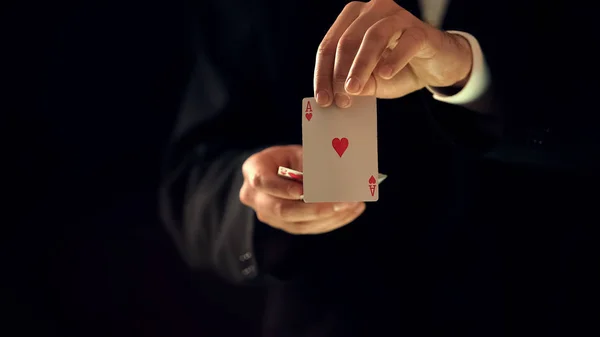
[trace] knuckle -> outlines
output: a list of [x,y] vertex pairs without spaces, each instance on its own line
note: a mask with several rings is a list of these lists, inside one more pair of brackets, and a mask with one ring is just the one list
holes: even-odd
[[365,38],[366,40],[378,42],[387,40],[389,39],[388,34],[388,29],[387,29],[382,25],[377,25],[370,27],[365,34]]
[[359,49],[362,42],[362,37],[344,36],[342,36],[342,37],[338,43],[337,47],[337,51],[342,55],[350,53],[354,53]]
[[345,5],[343,12],[352,11],[357,9],[360,8],[365,5],[365,3],[360,1],[352,1]]
[[413,28],[406,30],[403,34],[405,37],[417,43],[421,43],[425,41],[426,35],[425,31],[423,29],[417,28]]
[[328,205],[326,206],[324,206],[316,208],[313,211],[314,215],[318,217],[324,217],[329,215],[333,213],[333,209],[332,206]]
[[262,173],[258,172],[253,172],[255,173],[251,174],[248,181],[250,185],[251,186],[255,188],[261,186],[263,180],[263,176]]
[[246,159],[242,165],[242,172],[245,177],[249,175],[251,172],[254,165],[255,157],[255,155],[252,155]]
[[268,220],[264,213],[262,212],[256,212],[256,216],[259,221],[263,223],[268,224]]
[[345,83],[346,80],[348,76],[348,73],[346,72],[337,71],[334,75],[334,83],[342,84]]
[[295,187],[293,183],[291,182],[288,184],[286,184],[285,189],[286,194],[289,196],[293,196],[295,193]]
[[314,82],[315,88],[318,92],[319,89],[326,89],[331,87],[332,81],[332,76],[329,74],[325,74],[322,72],[316,72],[314,76]]
[[281,229],[285,232],[289,234],[294,234],[292,235],[301,234],[297,232],[296,226],[292,225],[286,225],[281,227]]
[[239,198],[242,204],[247,205],[245,206],[250,206],[252,202],[252,195],[253,195],[252,191],[246,183],[244,183],[241,188],[239,194]]
[[330,88],[332,83],[332,77],[330,73],[322,71],[316,71],[314,75],[314,81],[315,89],[319,89],[324,88],[322,89]]
[[312,233],[311,228],[311,226],[305,225],[292,224],[290,225],[285,227],[284,230],[285,231],[291,234],[298,235],[303,235],[310,234]]
[[399,6],[394,6],[390,13],[390,18],[395,19],[398,23],[405,22],[415,17],[407,10]]
[[368,3],[373,7],[382,8],[384,8],[386,9],[390,7],[390,5],[396,5],[395,2],[386,0],[372,0]]
[[287,211],[285,206],[283,202],[279,200],[272,203],[272,214],[278,218],[284,218],[285,214]]
[[303,235],[309,234],[313,234],[314,232],[311,226],[297,226],[296,230],[296,234]]
[[330,74],[326,74],[320,73],[319,72],[315,74],[315,79],[317,82],[318,83],[324,82],[326,83],[331,80],[331,76]]
[[358,73],[362,72],[367,69],[369,65],[368,61],[362,58],[357,58],[354,62],[353,67],[352,73]]
[[321,43],[318,48],[317,51],[317,55],[322,58],[326,58],[335,56],[336,50],[336,43],[330,39],[329,38],[325,38]]

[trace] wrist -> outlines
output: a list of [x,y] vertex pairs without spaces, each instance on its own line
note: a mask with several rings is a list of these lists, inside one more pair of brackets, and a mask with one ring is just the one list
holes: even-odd
[[473,63],[473,55],[472,50],[470,44],[468,40],[462,36],[457,34],[447,33],[449,38],[453,40],[453,43],[456,47],[456,54],[458,58],[457,66],[456,71],[457,71],[456,75],[457,81],[450,87],[457,88],[463,88],[469,80],[471,74]]

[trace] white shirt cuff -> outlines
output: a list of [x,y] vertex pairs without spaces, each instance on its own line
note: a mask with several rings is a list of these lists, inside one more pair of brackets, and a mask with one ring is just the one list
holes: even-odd
[[470,34],[458,31],[446,31],[449,33],[459,35],[463,37],[469,42],[472,52],[472,58],[473,62],[470,76],[465,86],[456,94],[449,96],[444,94],[436,88],[428,87],[427,88],[433,95],[434,99],[451,104],[460,105],[469,105],[477,101],[482,98],[489,88],[491,83],[491,80],[488,68],[481,48],[476,38]]

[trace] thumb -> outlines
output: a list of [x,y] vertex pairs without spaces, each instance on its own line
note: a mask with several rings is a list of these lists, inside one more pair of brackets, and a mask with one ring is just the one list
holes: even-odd
[[284,146],[276,146],[263,150],[262,154],[269,158],[270,163],[277,168],[281,166],[287,167],[298,171],[302,171],[303,167],[302,163],[303,153],[302,146],[298,145],[288,145]]
[[246,161],[242,168],[245,177],[250,186],[258,192],[265,193],[280,198],[296,200],[300,199],[303,193],[302,183],[286,179],[281,177],[277,174],[279,166],[294,167],[300,167],[302,159],[302,148],[299,146],[285,146],[281,147],[272,147],[264,150],[254,155]]
[[300,200],[303,194],[303,186],[301,182],[286,179],[279,176],[275,172],[262,175],[254,175],[250,182],[251,186],[255,188],[259,192],[283,199],[294,200]]

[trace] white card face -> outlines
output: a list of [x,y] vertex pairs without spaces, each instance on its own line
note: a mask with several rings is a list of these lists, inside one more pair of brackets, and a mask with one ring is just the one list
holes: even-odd
[[352,107],[345,109],[340,109],[333,105],[326,108],[321,108],[314,98],[304,98],[302,104],[303,154],[303,176],[304,198],[305,202],[344,202],[377,201],[379,196],[378,181],[377,122],[376,97],[353,97]]

